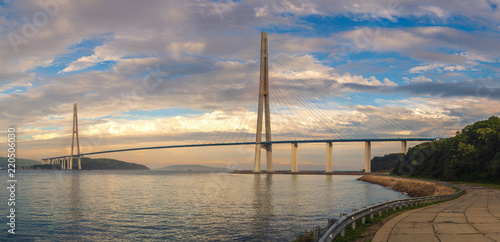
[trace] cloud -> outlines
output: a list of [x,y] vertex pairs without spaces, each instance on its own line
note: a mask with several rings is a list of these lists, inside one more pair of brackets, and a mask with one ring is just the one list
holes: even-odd
[[94,54],[90,56],[86,56],[82,57],[75,61],[71,63],[64,69],[59,72],[69,72],[81,70],[95,65],[102,62],[107,61],[117,61],[121,59],[125,54],[119,50],[109,45],[99,46],[94,49]]
[[406,83],[419,83],[428,82],[432,82],[432,79],[429,78],[424,76],[420,75],[421,76],[413,77],[410,79],[406,77],[402,78],[404,79]]
[[442,18],[448,17],[449,14],[444,10],[439,7],[435,6],[420,6],[419,8],[425,11],[430,12],[436,15],[437,17]]
[[415,28],[363,28],[339,33],[340,37],[349,44],[362,51],[390,52],[397,52],[402,55],[410,57],[425,64],[410,69],[409,73],[418,73],[440,68],[443,71],[456,71],[469,70],[478,65],[477,61],[490,62],[496,62],[500,54],[499,50],[500,46],[497,40],[500,36],[489,32],[467,32],[445,27],[417,27]]

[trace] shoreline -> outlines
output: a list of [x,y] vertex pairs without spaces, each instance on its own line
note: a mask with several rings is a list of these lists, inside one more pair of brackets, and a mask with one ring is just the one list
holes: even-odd
[[363,175],[362,177],[358,178],[358,180],[380,185],[384,186],[395,191],[401,192],[405,193],[411,197],[420,197],[440,195],[447,195],[455,193],[456,191],[453,187],[438,183],[434,182],[393,177],[372,175]]
[[[257,172],[246,170],[241,170],[237,171],[229,172],[232,174],[282,174],[303,175],[366,175],[371,173],[348,171],[325,172],[321,171],[301,171],[297,172],[285,171],[275,171],[269,172],[265,171]],[[382,173],[377,173],[380,174],[384,174]]]

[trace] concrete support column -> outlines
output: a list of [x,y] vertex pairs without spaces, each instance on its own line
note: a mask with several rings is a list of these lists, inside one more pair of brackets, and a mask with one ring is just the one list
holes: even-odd
[[298,144],[296,143],[291,143],[291,171],[294,172],[298,172],[298,161],[297,163],[298,157]]
[[260,172],[260,168],[261,152],[261,144],[256,144],[255,151],[254,168],[254,172]]
[[407,141],[401,141],[401,153],[406,154],[407,150]]
[[332,142],[327,142],[326,145],[326,172],[332,172],[332,159],[333,155],[332,154]]
[[62,161],[61,165],[61,169],[66,169],[65,164],[66,166],[65,162],[65,158],[61,158],[61,163]]
[[268,172],[272,172],[273,170],[272,153],[272,144],[267,144],[266,147],[266,158],[267,170]]
[[365,172],[371,172],[371,142],[369,141],[365,141]]

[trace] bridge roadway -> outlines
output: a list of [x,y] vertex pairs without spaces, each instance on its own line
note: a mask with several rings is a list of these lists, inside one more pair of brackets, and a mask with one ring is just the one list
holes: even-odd
[[[406,154],[406,141],[433,141],[438,138],[383,138],[381,139],[342,139],[320,140],[305,140],[281,141],[261,142],[261,144],[292,144],[292,171],[297,171],[297,149],[298,143],[327,143],[327,167],[326,170],[328,171],[332,169],[330,164],[332,159],[331,145],[332,143],[351,142],[365,142],[365,171],[371,171],[371,167],[370,163],[371,157],[371,142],[401,142],[402,146],[401,151]],[[85,153],[81,153],[79,157],[91,155],[110,153],[132,151],[144,150],[161,149],[176,148],[199,147],[218,146],[241,145],[256,145],[258,142],[240,142],[238,143],[217,143],[199,144],[177,145],[164,146],[146,147],[122,149],[103,151]],[[63,164],[64,169],[66,169],[68,164],[64,164],[67,159],[71,158],[71,154],[66,156],[61,156],[41,159],[45,162],[42,164],[53,164],[58,163]],[[73,157],[78,157],[78,155],[74,155]],[[329,148],[330,152],[328,152]],[[52,162],[57,161],[59,162]]]
[[[433,141],[438,138],[389,138],[387,139],[345,139],[323,140],[306,140],[284,141],[260,142],[263,144],[283,144],[287,143],[291,144],[296,143],[328,143],[330,142],[334,143],[345,142],[381,142],[414,141]],[[110,153],[130,151],[147,150],[156,149],[179,148],[194,147],[217,146],[242,145],[256,145],[256,142],[242,142],[238,143],[219,143],[197,144],[181,145],[161,146],[149,147],[133,148],[112,150],[95,152],[83,153],[79,156],[93,155],[97,154]],[[67,155],[65,156],[61,156],[48,158],[44,158],[43,160],[47,159],[68,158],[72,155]]]

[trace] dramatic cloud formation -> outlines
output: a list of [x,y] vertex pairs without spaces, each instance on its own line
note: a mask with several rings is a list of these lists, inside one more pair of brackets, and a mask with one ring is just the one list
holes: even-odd
[[[500,16],[497,3],[488,0],[474,1],[360,1],[258,0],[236,1],[150,1],[146,4],[130,0],[102,1],[31,0],[27,1],[0,1],[0,123],[3,129],[14,125],[21,136],[21,156],[36,159],[68,153],[73,103],[78,103],[83,150],[88,151],[191,143],[251,141],[255,139],[260,37],[260,31],[268,31],[273,135],[274,140],[367,137],[450,136],[465,125],[499,113],[500,91],[499,71],[500,45]],[[217,153],[204,148],[205,156],[195,156],[188,150],[141,152],[112,155],[156,167],[168,163],[186,162],[220,164],[237,161],[245,168],[251,168],[251,147],[244,147]],[[343,159],[336,166],[348,169],[359,169],[363,164],[350,162],[361,159],[357,144],[342,144],[343,148],[337,155]],[[322,155],[312,155],[303,168],[318,169],[323,163],[323,150],[313,145],[304,145]],[[285,164],[276,168],[289,169],[287,147],[277,148],[276,159]],[[387,144],[373,154],[391,152],[393,144]]]

